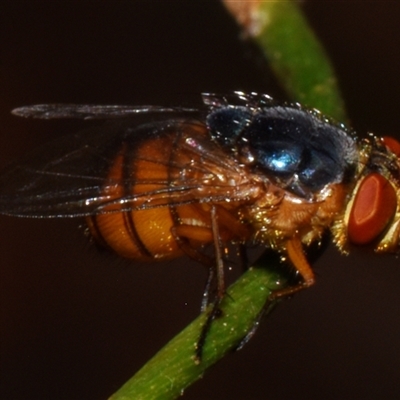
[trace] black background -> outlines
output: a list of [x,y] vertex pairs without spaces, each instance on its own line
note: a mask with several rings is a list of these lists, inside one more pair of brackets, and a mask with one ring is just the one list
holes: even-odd
[[[131,265],[96,249],[84,236],[77,220],[21,220],[0,216],[1,350],[1,399],[106,399],[165,343],[197,316],[205,277],[203,269],[187,260],[170,264],[143,266]],[[259,61],[239,39],[237,27],[217,1],[22,1],[4,1],[0,6],[0,168],[39,144],[82,127],[81,122],[23,120],[10,116],[9,110],[20,105],[49,102],[141,104],[179,104],[196,102],[200,91],[251,90],[275,94],[272,83],[265,77]],[[347,257],[341,255],[331,246],[315,265],[318,284],[281,305],[261,326],[254,339],[241,351],[225,358],[184,394],[187,399],[289,399],[400,398],[400,271],[398,257],[377,255],[365,250],[356,251]],[[373,131],[379,135],[390,134],[399,136],[398,127],[400,83],[400,4],[396,1],[355,2],[349,1],[306,1],[302,6],[333,60],[354,127],[360,132]]]

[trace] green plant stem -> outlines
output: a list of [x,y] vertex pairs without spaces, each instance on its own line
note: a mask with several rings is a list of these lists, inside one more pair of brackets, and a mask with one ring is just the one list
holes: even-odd
[[263,53],[276,77],[290,98],[301,103],[302,105],[315,108],[340,122],[347,121],[345,109],[332,65],[323,47],[309,25],[297,2],[293,1],[261,1],[237,2],[233,0],[222,0],[243,29],[244,35],[253,39]]
[[201,315],[173,339],[150,360],[145,366],[112,396],[109,400],[127,400],[174,399],[180,396],[189,385],[203,376],[205,370],[235,348],[251,329],[254,325],[255,319],[264,308],[269,296],[272,292],[285,286],[286,282],[278,257],[269,255],[267,259],[269,268],[259,266],[266,263],[265,255],[258,261],[259,265],[250,269],[228,289],[221,305],[222,316],[213,321],[204,346],[201,363],[195,362],[195,347],[199,338],[199,334],[205,321],[205,313]]

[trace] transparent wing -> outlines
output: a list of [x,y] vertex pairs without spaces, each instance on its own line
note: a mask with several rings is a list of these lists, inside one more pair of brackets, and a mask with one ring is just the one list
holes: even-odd
[[[43,218],[84,216],[109,212],[117,212],[154,207],[158,207],[195,201],[213,201],[230,196],[229,191],[235,191],[236,187],[230,178],[229,188],[211,186],[208,191],[200,190],[209,184],[211,178],[226,173],[232,177],[241,178],[232,159],[224,160],[221,154],[215,155],[215,145],[207,137],[194,135],[185,148],[174,149],[185,155],[185,161],[178,159],[168,166],[158,159],[147,154],[141,165],[154,169],[155,173],[143,179],[129,175],[117,177],[110,175],[110,168],[114,167],[121,171],[129,171],[132,161],[138,162],[141,153],[135,155],[135,150],[141,143],[163,137],[167,128],[178,135],[182,120],[169,120],[143,125],[137,127],[126,121],[120,121],[89,129],[54,141],[40,148],[32,153],[22,161],[7,168],[0,176],[0,213],[14,216]],[[171,172],[171,180],[167,181],[165,173],[156,172],[165,171],[164,167],[168,167]],[[190,172],[187,165],[194,159],[202,160],[190,166]],[[185,168],[190,177],[182,177],[182,172]],[[205,126],[197,122],[197,126],[205,131]],[[142,188],[133,192],[131,187]],[[127,147],[131,156],[126,156]]]
[[152,106],[107,105],[67,104],[40,104],[17,108],[12,111],[14,115],[27,118],[48,119],[64,118],[95,119],[128,118],[138,114],[151,113],[168,113],[172,114],[183,113],[197,113],[199,110],[195,108]]
[[[20,107],[13,110],[12,113],[17,116],[28,118],[46,119],[67,118],[93,119],[128,118],[135,115],[142,114],[151,113],[155,114],[160,113],[167,114],[198,113],[200,108],[182,107],[171,107],[148,105],[141,106],[123,105],[64,104],[59,104],[40,104]],[[226,94],[206,93],[201,94],[203,104],[205,109],[216,108],[224,106],[236,106],[257,107],[270,105],[274,102],[269,95],[254,93],[246,93],[238,91]]]

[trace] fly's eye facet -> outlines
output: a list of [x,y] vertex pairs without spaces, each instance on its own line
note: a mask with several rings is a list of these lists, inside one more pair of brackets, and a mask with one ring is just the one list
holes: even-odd
[[360,185],[354,200],[350,214],[348,225],[348,236],[351,243],[361,245],[370,243],[379,237],[388,225],[393,216],[396,211],[397,205],[396,191],[386,178],[381,175],[376,173],[372,173],[364,178]]
[[392,137],[386,136],[382,138],[383,140],[383,142],[390,151],[397,156],[400,157],[400,143],[395,139]]

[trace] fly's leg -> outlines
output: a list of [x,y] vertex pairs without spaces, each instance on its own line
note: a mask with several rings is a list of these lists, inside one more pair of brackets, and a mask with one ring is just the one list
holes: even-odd
[[256,317],[250,329],[247,333],[234,348],[234,351],[238,351],[240,350],[252,339],[256,332],[260,324],[260,323],[264,316],[269,314],[275,306],[276,302],[267,299],[266,303]]
[[195,354],[197,363],[201,362],[202,354],[207,335],[214,319],[221,315],[221,311],[219,307],[225,292],[224,265],[222,255],[222,243],[219,231],[217,218],[216,207],[212,205],[211,211],[212,231],[215,253],[215,262],[216,286],[216,293],[210,309],[206,315],[206,320],[203,326],[198,340],[196,346],[196,352]]
[[[205,265],[209,268],[208,272],[208,276],[202,301],[201,312],[206,311],[206,319],[200,333],[196,346],[195,356],[197,363],[201,361],[203,349],[208,333],[214,319],[219,316],[221,312],[219,307],[222,299],[225,293],[225,281],[224,276],[223,247],[218,222],[217,206],[210,206],[211,227],[207,227],[186,225],[180,225],[176,226],[172,229],[172,233],[178,244],[187,255]],[[191,246],[189,240],[197,240],[204,243],[211,242],[214,248],[214,258],[210,258]],[[211,302],[210,300],[210,294],[215,289],[215,293]],[[210,307],[208,311],[205,310]]]
[[200,309],[202,313],[206,311],[207,307],[209,304],[209,299],[213,282],[214,282],[215,276],[215,267],[214,265],[208,268],[208,273],[205,287],[203,293],[201,305]]
[[272,293],[269,297],[269,301],[273,302],[273,301],[290,296],[301,290],[302,290],[311,286],[315,283],[315,278],[314,273],[305,255],[302,244],[300,238],[294,237],[286,242],[286,249],[287,255],[290,261],[295,269],[302,277],[302,281],[295,285],[284,288],[276,291]]
[[264,315],[268,315],[274,308],[278,301],[290,296],[301,290],[302,290],[311,286],[315,283],[315,279],[313,271],[307,260],[307,259],[304,253],[301,241],[297,238],[293,238],[286,243],[286,247],[287,255],[297,272],[299,272],[302,278],[302,282],[292,286],[277,290],[269,295],[263,307],[256,317],[251,328],[246,335],[238,344],[235,349],[235,351],[242,349],[250,340],[255,334]]
[[189,241],[191,239],[195,240],[200,238],[205,241],[212,241],[212,233],[210,229],[205,227],[186,225],[179,225],[172,228],[171,232],[179,246],[187,256],[203,265],[208,269],[207,278],[201,304],[201,312],[205,311],[209,303],[210,292],[215,278],[215,259],[206,255],[197,249],[192,247]]

